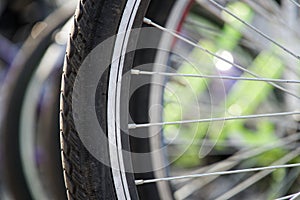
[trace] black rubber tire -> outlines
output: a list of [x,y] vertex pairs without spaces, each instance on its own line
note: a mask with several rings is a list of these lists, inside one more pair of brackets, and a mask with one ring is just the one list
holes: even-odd
[[32,199],[26,182],[21,163],[19,143],[19,126],[22,103],[28,83],[43,54],[47,48],[52,42],[52,36],[53,32],[66,23],[66,22],[73,13],[73,6],[69,4],[58,9],[44,21],[47,25],[39,34],[34,37],[30,36],[24,44],[21,52],[17,57],[6,77],[3,87],[1,89],[2,99],[0,107],[1,107],[0,119],[1,123],[0,128],[1,137],[0,141],[1,155],[1,177],[3,181],[3,185],[9,197],[17,200],[22,199]]
[[[123,11],[126,0],[80,0],[74,19],[74,23],[73,28],[68,45],[62,80],[61,99],[61,114],[60,112],[62,155],[67,195],[69,199],[117,199],[111,169],[93,157],[86,148],[80,138],[75,126],[72,106],[73,90],[78,71],[84,60],[95,47],[106,39],[116,34]],[[152,0],[149,6],[149,1],[144,0],[141,4],[134,23],[134,27],[141,27],[143,18],[146,14],[160,24],[164,24],[174,2],[173,0],[163,0],[165,1]],[[98,84],[96,96],[97,101],[102,103],[99,105],[95,105],[98,120],[102,129],[106,132],[106,126],[108,75],[107,70],[102,76]],[[147,99],[150,87],[146,87],[135,94],[131,103],[138,104],[142,102],[143,106],[136,110],[130,111],[131,117],[143,122],[148,121],[147,111],[148,111]],[[139,197],[142,199],[159,199],[158,192],[155,184],[139,187]],[[141,53],[133,60],[136,65],[144,63],[153,62],[155,55],[155,50],[150,54]],[[149,150],[149,141],[140,141],[132,140],[134,151],[140,151],[144,152]],[[138,177],[153,177],[153,173],[137,174]],[[107,143],[102,144],[105,148],[104,157],[109,157]],[[135,185],[131,185],[134,191],[136,190]],[[139,198],[133,194],[132,199]],[[76,113],[78,118],[80,119],[80,113]]]

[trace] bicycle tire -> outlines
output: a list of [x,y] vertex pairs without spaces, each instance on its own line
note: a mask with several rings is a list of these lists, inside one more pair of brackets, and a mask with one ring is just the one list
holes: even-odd
[[[61,106],[61,115],[60,113],[62,154],[64,172],[67,191],[67,195],[69,199],[117,199],[116,189],[113,183],[113,178],[112,169],[99,161],[89,152],[83,143],[76,128],[72,105],[73,91],[76,79],[82,63],[87,56],[96,46],[110,37],[116,34],[123,14],[126,1],[98,1],[88,0],[86,1],[80,1],[74,19],[74,23],[72,33],[68,44],[62,81]],[[134,28],[141,27],[143,18],[147,10],[147,15],[151,16],[160,23],[164,24],[171,9],[174,1],[151,1],[148,8],[149,1],[142,1],[140,5],[134,21]],[[95,106],[98,120],[102,129],[107,132],[107,96],[109,72],[105,71],[98,84],[96,97],[101,104]],[[132,199],[159,199],[158,191],[155,184],[140,187],[137,193],[133,177],[131,173],[129,184],[130,195]],[[140,53],[134,61],[136,66],[137,65],[153,61],[155,56],[155,51],[150,54]],[[132,118],[141,121],[148,121],[148,117],[144,114],[148,107],[144,106],[130,113]],[[143,102],[149,93],[149,87],[145,87],[134,95],[132,104],[139,104],[139,102]],[[139,151],[149,151],[149,140],[136,140],[130,148]],[[109,157],[107,144],[104,141],[101,148],[103,157]],[[140,173],[135,176],[139,177],[154,177],[153,172],[147,173]],[[164,11],[162,15],[157,15],[157,11]],[[112,56],[111,52],[106,55]],[[77,118],[80,119],[80,112]],[[113,49],[107,49],[108,52]]]

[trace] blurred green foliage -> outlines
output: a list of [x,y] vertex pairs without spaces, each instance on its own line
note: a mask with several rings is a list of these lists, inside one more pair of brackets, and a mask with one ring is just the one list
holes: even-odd
[[[218,105],[200,105],[199,99],[209,102],[220,90],[225,85],[220,85],[218,89],[209,86],[213,84],[211,79],[184,77],[178,77],[169,79],[165,89],[164,100],[164,121],[176,121],[190,119],[196,119],[214,117],[229,117],[243,115],[249,115],[259,113],[263,111],[262,104],[267,101],[270,95],[274,90],[273,86],[265,82],[253,81],[235,81],[232,86],[223,99],[219,99]],[[257,145],[261,145],[278,140],[275,129],[275,124],[271,121],[267,119],[261,119],[257,120],[238,120],[222,122],[204,123],[197,123],[185,125],[169,125],[164,127],[165,139],[180,142],[176,147],[178,152],[185,152],[181,155],[176,155],[169,159],[175,159],[175,165],[181,167],[193,167],[201,165],[202,161],[201,152],[205,147],[201,146],[203,140],[209,141],[213,141],[206,153],[213,151],[221,152],[229,149],[222,144],[233,140],[242,147],[254,147]],[[234,62],[237,63],[242,62],[239,59],[248,61],[247,69],[264,77],[273,78],[280,78],[283,72],[284,66],[280,59],[270,52],[265,51],[257,53],[257,55],[250,55],[247,49],[240,46],[245,26],[236,19],[224,12],[223,11],[222,16],[225,22],[223,26],[219,27],[205,19],[191,13],[189,18],[203,24],[213,30],[218,30],[219,34],[211,34],[203,32],[203,28],[193,28],[202,36],[197,43],[204,48],[216,53],[225,50],[239,56]],[[187,74],[217,74],[220,72],[215,68],[214,58],[198,48],[194,48],[190,52],[188,60],[182,62],[177,72]],[[248,6],[240,2],[236,2],[228,5],[228,9],[232,11],[244,21],[249,22],[253,19],[253,12]],[[255,158],[256,165],[270,164],[276,159],[280,158],[285,152],[283,149],[274,149]],[[253,77],[245,72],[241,72],[240,77]],[[282,172],[276,172],[275,178],[280,179]],[[205,113],[206,108],[211,112]]]

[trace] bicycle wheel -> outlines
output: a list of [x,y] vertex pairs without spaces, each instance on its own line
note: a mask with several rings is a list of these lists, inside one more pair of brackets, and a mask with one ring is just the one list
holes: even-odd
[[3,186],[4,190],[7,194],[8,198],[23,199],[31,199],[31,195],[29,191],[23,171],[20,155],[19,138],[20,128],[19,126],[21,110],[23,99],[27,85],[35,68],[38,64],[43,54],[52,41],[52,35],[55,30],[63,25],[68,19],[73,11],[72,8],[72,3],[66,4],[57,10],[44,21],[44,22],[49,25],[36,34],[34,39],[31,35],[22,47],[22,51],[17,56],[15,61],[6,76],[1,89],[1,129],[1,175],[3,182]]
[[[54,42],[45,53],[40,64],[29,82],[23,102],[20,120],[20,135],[19,139],[22,165],[28,186],[34,199],[65,199],[65,193],[62,173],[60,173],[61,169],[59,141],[58,116],[59,86],[63,60],[65,50],[65,46]],[[62,34],[64,31],[60,31],[57,35]]]
[[[197,1],[156,2],[124,1],[122,5],[104,1],[96,2],[90,1],[80,2],[76,15],[65,64],[62,86],[61,107],[61,136],[65,179],[69,198],[154,199],[228,199],[255,198],[261,199],[274,198],[290,194],[289,198],[297,198],[297,185],[299,168],[297,143],[299,136],[297,129],[297,103],[299,98],[296,92],[299,77],[294,62],[298,62],[293,45],[285,42],[279,42],[285,37],[271,34],[280,30],[284,20],[292,23],[284,34],[297,39],[298,31],[293,24],[297,18],[298,3],[291,1],[271,1],[267,3],[247,1],[243,2],[235,1],[225,2],[209,0]],[[155,28],[132,29],[142,27],[143,22]],[[284,18],[284,13],[294,13],[289,19]],[[285,119],[289,124],[279,123]],[[277,31],[269,32],[270,27]]]

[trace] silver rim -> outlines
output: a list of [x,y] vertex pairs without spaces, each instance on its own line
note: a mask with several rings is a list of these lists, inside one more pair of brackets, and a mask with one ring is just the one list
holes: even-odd
[[129,192],[128,186],[128,182],[126,177],[125,170],[124,161],[122,153],[122,148],[121,135],[119,127],[120,123],[120,103],[121,85],[122,75],[124,63],[124,57],[126,53],[129,36],[133,25],[134,20],[140,4],[140,0],[129,0],[126,4],[124,12],[122,16],[120,26],[116,38],[115,46],[113,54],[111,67],[110,72],[108,91],[108,107],[107,112],[108,134],[108,138],[110,159],[114,183],[118,199],[131,199]]

